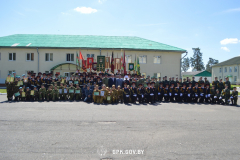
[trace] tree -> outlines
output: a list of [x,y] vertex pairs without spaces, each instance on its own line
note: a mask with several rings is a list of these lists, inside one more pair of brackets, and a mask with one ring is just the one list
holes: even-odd
[[211,58],[209,58],[209,60],[206,66],[206,70],[210,72],[212,72],[212,65],[218,64],[220,62],[218,60]]
[[192,68],[194,68],[191,70],[200,71],[205,70],[204,64],[202,58],[202,53],[201,53],[199,48],[193,48],[194,53],[193,57],[190,58],[190,63]]
[[182,61],[182,71],[186,72],[189,68],[190,66],[190,59],[187,57],[188,58],[184,58]]

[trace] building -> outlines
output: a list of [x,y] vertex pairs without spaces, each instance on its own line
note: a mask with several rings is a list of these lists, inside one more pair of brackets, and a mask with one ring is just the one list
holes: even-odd
[[[140,68],[142,74],[159,77],[164,75],[169,76],[180,76],[180,63],[181,55],[186,52],[186,50],[168,45],[153,41],[137,37],[125,36],[113,36],[69,35],[47,35],[25,34],[17,34],[8,36],[0,37],[0,83],[4,81],[8,73],[16,72],[19,75],[25,74],[30,71],[33,72],[40,72],[44,73],[53,72],[54,75],[57,72],[63,75],[69,76],[71,73],[76,71],[76,57],[80,50],[85,59],[88,57],[93,57],[95,62],[98,55],[111,56],[114,51],[114,58],[120,58],[125,50],[125,55],[126,63],[132,63],[135,61],[135,57],[139,57]],[[126,67],[127,71],[128,67]]]
[[229,77],[229,81],[233,84],[240,84],[240,70],[239,72],[240,66],[240,56],[238,56],[222,62],[212,66],[212,78],[218,77],[218,79],[223,79],[224,82],[225,80],[226,79],[224,78]]
[[182,78],[188,79],[186,78],[189,77],[192,81],[192,77],[195,77],[195,81],[198,81],[201,76],[203,81],[204,80],[205,76],[210,83],[212,82],[212,74],[209,72],[205,70],[206,71],[202,71],[188,72],[182,72]]

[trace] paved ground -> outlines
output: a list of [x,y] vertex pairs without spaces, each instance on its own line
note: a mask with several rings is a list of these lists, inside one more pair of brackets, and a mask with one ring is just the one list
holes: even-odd
[[[88,104],[81,102],[26,102],[10,103],[6,102],[5,95],[0,95],[0,159],[7,160],[32,160],[36,159],[57,160],[64,159],[75,160],[98,160],[102,158],[145,160],[176,159],[192,160],[195,159],[240,159],[240,107],[231,106],[213,105],[166,103],[162,103],[155,105],[98,105]],[[122,149],[122,153],[131,153],[133,154],[112,154]],[[138,155],[133,153],[136,149],[136,153],[144,153]]]

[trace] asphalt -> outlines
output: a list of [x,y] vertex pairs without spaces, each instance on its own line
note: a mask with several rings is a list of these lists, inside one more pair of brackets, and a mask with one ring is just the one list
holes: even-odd
[[[126,105],[122,104],[114,105],[101,105],[89,104],[82,102],[9,102],[6,101],[6,95],[0,95],[0,160],[33,160],[37,159],[56,160],[91,160],[108,159],[141,160],[182,159],[186,160],[203,159],[227,159],[236,160],[240,159],[240,106],[230,106],[202,104],[157,103],[154,105]],[[128,153],[130,154],[115,154],[118,153]],[[134,153],[144,153],[142,154],[132,154]]]

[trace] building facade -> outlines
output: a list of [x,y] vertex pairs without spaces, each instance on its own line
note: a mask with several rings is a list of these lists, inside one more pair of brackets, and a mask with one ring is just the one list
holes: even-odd
[[239,72],[240,66],[240,56],[237,57],[235,57],[223,62],[217,64],[213,66],[212,67],[212,78],[218,77],[218,79],[223,79],[223,82],[227,76],[232,84],[240,84],[240,70]]
[[[0,37],[0,83],[6,79],[8,73],[16,72],[19,75],[25,74],[30,71],[35,73],[39,72],[46,73],[53,72],[54,75],[57,71],[61,75],[69,76],[72,72],[76,72],[76,57],[81,52],[84,58],[93,57],[94,61],[96,61],[98,55],[107,56],[111,57],[113,51],[114,58],[120,58],[125,54],[126,68],[128,71],[128,64],[134,62],[137,56],[139,59],[141,74],[158,77],[163,76],[180,76],[180,61],[182,53],[187,52],[182,49],[151,41],[136,37],[129,41],[129,37],[114,37],[101,36],[106,39],[105,44],[103,39],[98,41],[99,36],[86,37],[85,42],[83,36],[62,36],[41,35],[36,36],[34,35],[11,35],[13,36]],[[102,43],[98,44],[101,40]],[[80,37],[81,40],[77,39]]]

